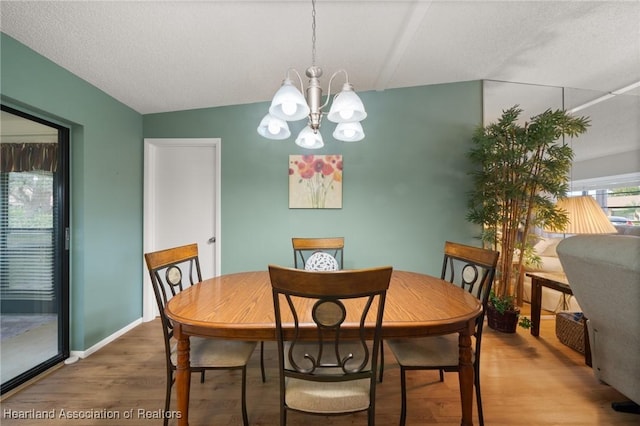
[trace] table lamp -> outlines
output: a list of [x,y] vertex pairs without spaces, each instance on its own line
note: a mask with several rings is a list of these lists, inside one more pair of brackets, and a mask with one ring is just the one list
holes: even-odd
[[568,219],[568,223],[566,227],[558,232],[568,234],[606,234],[617,233],[617,229],[613,226],[604,212],[593,197],[586,195],[582,196],[568,197],[560,199],[556,202],[557,207],[567,212]]

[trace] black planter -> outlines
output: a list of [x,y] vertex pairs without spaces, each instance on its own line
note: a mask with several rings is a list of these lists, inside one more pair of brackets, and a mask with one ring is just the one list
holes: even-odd
[[513,310],[505,311],[504,314],[499,313],[491,304],[488,304],[486,314],[489,327],[497,331],[505,333],[515,333],[517,328],[520,311],[518,307]]

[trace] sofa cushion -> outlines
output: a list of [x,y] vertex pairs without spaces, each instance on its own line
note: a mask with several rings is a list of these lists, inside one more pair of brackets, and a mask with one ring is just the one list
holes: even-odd
[[557,256],[541,256],[541,263],[539,267],[539,271],[550,272],[564,272],[560,261]]
[[534,252],[540,259],[540,264],[529,264],[525,265],[525,271],[536,272],[563,272],[562,267],[557,256],[556,247],[563,238],[541,238],[534,247]]
[[525,267],[525,271],[530,272],[563,272],[562,266],[558,258],[559,257],[547,256],[539,256],[540,260],[540,264],[527,264]]
[[564,238],[542,238],[534,247],[534,249],[537,254],[542,257],[546,256],[549,257],[557,257],[557,253],[556,249],[558,244]]
[[[526,264],[524,269],[528,272],[541,272],[562,273],[564,272],[556,250],[557,246],[565,238],[557,237],[541,237],[534,246],[534,251],[540,260],[540,264]],[[568,308],[574,311],[580,311],[580,307],[573,297],[569,297],[553,289],[543,287],[541,301],[542,309],[554,312]],[[531,302],[531,281],[530,277],[525,276],[523,283],[524,292],[523,297],[525,301]]]

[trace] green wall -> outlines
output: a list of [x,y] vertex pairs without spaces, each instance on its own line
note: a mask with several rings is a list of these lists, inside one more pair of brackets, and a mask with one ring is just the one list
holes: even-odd
[[[218,137],[222,138],[222,235],[218,236],[222,250],[222,273],[266,268],[268,263],[292,265],[291,236],[345,236],[345,267],[353,268],[387,264],[402,269],[439,273],[443,243],[446,239],[475,244],[476,227],[466,222],[466,192],[470,189],[469,164],[465,156],[474,129],[482,120],[481,82],[469,82],[360,93],[369,115],[363,123],[367,137],[360,143],[343,143],[332,140],[333,124],[325,120],[322,131],[327,145],[320,151],[304,151],[291,141],[273,141],[260,138],[255,129],[266,111],[268,103],[220,107],[142,116],[94,87],[2,33],[1,38],[1,95],[3,103],[69,126],[72,134],[72,217],[71,288],[72,350],[85,350],[142,316],[142,266],[143,138]],[[343,209],[333,210],[288,210],[288,158],[289,154],[342,154],[344,158]],[[290,127],[296,135],[304,123],[296,123]]]
[[1,33],[0,45],[1,59],[1,83],[0,90],[2,102],[13,107],[71,127],[71,220],[71,350],[85,350],[142,316],[142,186],[143,172],[142,116],[104,93],[6,35]]
[[[284,141],[267,140],[257,134],[256,127],[268,108],[268,103],[220,107],[144,115],[144,138],[219,137],[222,141],[222,234],[218,238],[222,253],[222,273],[265,269],[269,263],[292,266],[291,236],[345,236],[345,267],[352,268],[389,264],[396,268],[439,274],[444,240],[474,244],[477,229],[466,221],[466,193],[470,189],[469,164],[464,154],[469,150],[472,132],[481,122],[481,83],[477,81],[371,92],[359,92],[369,115],[363,122],[366,137],[362,142],[348,143],[335,141],[331,136],[334,125],[324,119],[322,130],[326,146],[316,152],[296,147],[292,138]],[[340,154],[344,155],[343,208],[330,210],[288,209],[288,158],[289,154]],[[304,122],[291,124],[292,135],[297,135]]]

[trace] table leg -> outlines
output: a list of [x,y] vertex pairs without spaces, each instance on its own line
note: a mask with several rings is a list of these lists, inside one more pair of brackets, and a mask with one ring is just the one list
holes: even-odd
[[531,277],[531,327],[530,331],[532,336],[539,336],[540,324],[542,291],[540,283],[536,277]]
[[459,385],[461,398],[462,414],[461,426],[469,426],[473,424],[472,416],[473,410],[473,402],[474,370],[472,362],[471,337],[472,330],[475,326],[475,318],[464,331],[459,333]]
[[188,426],[188,413],[189,403],[190,381],[191,377],[190,370],[190,345],[189,336],[182,333],[180,324],[175,324],[174,329],[174,335],[177,340],[177,354],[176,377],[175,385],[177,396],[177,407],[180,414],[178,422],[178,426]]

